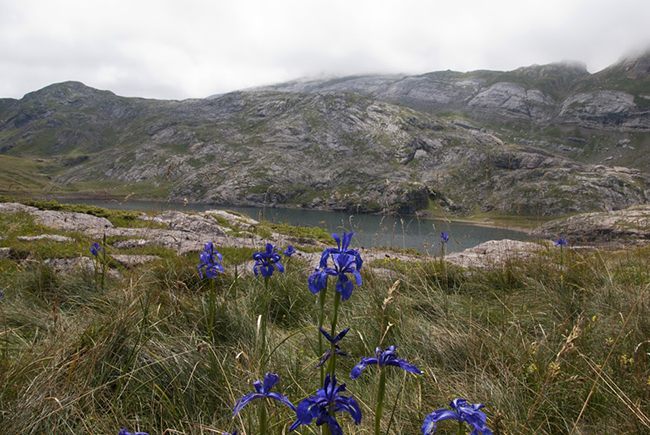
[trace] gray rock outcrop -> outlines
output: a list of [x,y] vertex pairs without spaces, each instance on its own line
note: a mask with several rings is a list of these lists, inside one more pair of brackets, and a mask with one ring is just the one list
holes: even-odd
[[643,243],[650,241],[650,206],[646,205],[620,210],[581,214],[548,222],[535,231],[535,235],[550,239],[564,238],[571,243],[582,243],[605,244],[610,242]]
[[93,216],[88,214],[62,211],[40,210],[34,209],[29,211],[35,218],[36,223],[47,227],[67,231],[79,231],[83,232],[89,230],[96,232],[100,232],[114,227],[112,223],[107,218]]

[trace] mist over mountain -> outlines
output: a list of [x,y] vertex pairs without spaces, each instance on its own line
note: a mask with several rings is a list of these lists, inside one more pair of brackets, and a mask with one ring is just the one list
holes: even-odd
[[550,214],[621,208],[647,202],[650,197],[647,150],[650,145],[650,53],[644,53],[619,62],[593,75],[582,64],[569,62],[524,67],[511,71],[436,72],[420,75],[371,75],[296,81],[193,100],[171,101],[121,97],[74,82],[58,83],[26,95],[21,99],[0,99],[0,160],[6,176],[0,178],[0,191],[12,194],[61,193],[91,195],[120,195],[245,205],[262,205],[402,213],[449,211],[458,214],[482,212]]

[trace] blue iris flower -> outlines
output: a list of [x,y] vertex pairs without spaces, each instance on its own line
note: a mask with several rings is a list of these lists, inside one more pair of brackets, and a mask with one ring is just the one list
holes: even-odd
[[237,401],[233,410],[233,418],[242,410],[244,406],[254,399],[262,399],[269,398],[277,400],[289,407],[295,412],[296,410],[295,406],[291,403],[287,397],[275,392],[270,391],[272,387],[278,383],[280,377],[276,374],[266,373],[263,384],[259,380],[253,383],[256,391],[254,393],[250,393],[242,397]]
[[565,239],[561,238],[560,238],[556,241],[555,242],[555,246],[566,246],[568,245]]
[[455,399],[449,404],[454,411],[443,408],[435,411],[426,417],[422,426],[423,435],[430,435],[435,433],[437,422],[449,419],[453,419],[466,422],[473,429],[470,435],[493,435],[492,431],[486,425],[486,414],[479,410],[485,406],[481,404],[470,404],[464,399]]
[[[339,277],[336,286],[336,290],[340,292],[343,300],[348,300],[354,290],[354,285],[346,274],[352,274],[355,278],[355,282],[357,286],[362,286],[362,278],[360,272],[363,261],[357,249],[349,249],[349,244],[354,233],[344,234],[343,239],[334,233],[332,236],[337,242],[339,248],[330,248],[323,251],[319,266],[309,278],[308,281],[309,288],[312,293],[318,293],[326,287],[327,283],[327,275]],[[329,267],[328,264],[331,258],[334,267]]]
[[283,253],[285,256],[290,257],[294,254],[297,253],[292,245],[289,245],[285,251]]
[[441,236],[439,237],[440,243],[448,243],[449,241],[449,234],[450,233],[442,231],[444,232],[441,232]]
[[315,269],[314,273],[308,278],[308,286],[311,292],[315,294],[326,288],[327,282],[327,274],[324,269]]
[[281,258],[279,254],[276,251],[276,247],[269,243],[267,243],[265,252],[258,252],[253,255],[253,258],[256,262],[254,266],[254,271],[255,275],[262,274],[262,276],[266,278],[272,276],[274,269],[276,269],[280,272],[284,272],[284,267],[279,262]]
[[393,366],[399,367],[409,372],[418,374],[422,374],[419,368],[413,365],[409,364],[403,359],[398,359],[395,354],[396,346],[390,346],[383,352],[380,348],[376,348],[376,357],[362,358],[360,362],[353,368],[350,377],[353,379],[357,379],[368,365]]
[[100,251],[104,249],[97,243],[93,243],[90,248],[90,251],[93,256],[97,257]]
[[297,419],[290,427],[291,432],[301,425],[307,425],[311,423],[315,417],[317,426],[324,424],[329,426],[332,435],[342,435],[343,433],[339,423],[333,415],[334,411],[347,411],[357,426],[360,422],[362,417],[360,408],[352,396],[348,397],[339,395],[346,390],[345,383],[337,387],[337,383],[336,376],[328,374],[325,379],[324,388],[318,390],[315,396],[311,396],[301,401],[297,408]]
[[329,248],[323,251],[320,262],[320,268],[326,268],[328,260],[331,256],[338,254],[346,254],[354,257],[357,264],[357,269],[360,271],[363,261],[357,249],[350,249],[349,245],[355,232],[348,233],[344,233],[342,240],[337,234],[331,234],[331,235],[337,243],[338,248]]
[[123,428],[119,433],[118,435],[148,435],[147,433],[143,432],[139,432],[131,433],[126,430],[126,428]]
[[205,268],[205,274],[210,278],[216,278],[219,273],[224,273],[224,269],[221,263],[223,260],[222,254],[215,250],[212,242],[211,242],[204,245],[204,251],[199,256],[200,264],[198,267],[199,274],[201,278],[204,278],[201,268]]
[[[342,356],[349,357],[350,355],[341,351],[338,342],[349,332],[350,328],[348,328],[342,331],[334,338],[328,333],[323,329],[319,327],[318,329],[330,343],[334,345],[335,349],[335,354]],[[322,365],[328,360],[331,355],[331,348],[324,353],[322,357],[320,362],[315,367],[319,367]]]

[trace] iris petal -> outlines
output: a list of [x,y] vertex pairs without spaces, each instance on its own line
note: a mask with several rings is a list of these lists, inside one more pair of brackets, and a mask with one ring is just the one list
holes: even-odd
[[367,358],[362,358],[362,359],[352,370],[350,376],[353,379],[357,379],[368,365],[374,365],[378,363],[378,361],[377,357],[371,357]]

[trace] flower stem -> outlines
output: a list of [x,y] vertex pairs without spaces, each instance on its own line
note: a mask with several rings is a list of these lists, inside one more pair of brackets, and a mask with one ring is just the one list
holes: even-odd
[[[336,329],[338,318],[338,314],[341,298],[341,292],[335,291],[333,312],[331,326],[331,336],[334,337],[336,336]],[[336,350],[336,346],[333,342],[331,345],[331,352],[329,360],[328,370],[327,371],[330,375],[334,376],[335,372]]]
[[[319,296],[319,305],[320,309],[318,323],[318,327],[321,328],[323,327],[325,311],[325,306],[327,290],[327,285],[325,288],[320,291]],[[319,352],[318,356],[320,357],[324,354],[323,343],[323,336],[319,331],[318,336],[318,346]],[[320,385],[324,385],[325,368],[323,363],[320,368]]]
[[267,433],[267,424],[268,426],[267,416],[266,403],[261,403],[260,409],[259,412],[259,434],[262,435],[266,435]]
[[209,337],[211,342],[214,342],[214,332],[213,334],[214,326],[215,300],[214,279],[210,279],[210,284],[209,307]]
[[374,435],[380,435],[381,429],[381,419],[383,411],[383,404],[385,393],[385,385],[386,381],[385,370],[385,366],[380,366],[379,369],[380,372],[379,377],[377,396],[377,401],[375,417],[375,422]]
[[270,277],[264,277],[265,292],[264,299],[264,304],[262,308],[260,328],[260,360],[262,372],[264,371],[264,361],[266,356],[267,348],[267,325],[268,313],[270,302],[270,294],[269,287]]
[[234,298],[232,299],[237,299],[238,289],[238,269],[236,264],[234,267],[234,270],[235,274],[233,286],[234,288]]
[[463,424],[463,423],[460,419],[459,421],[459,425],[457,435],[464,435]]
[[101,286],[101,290],[104,291],[105,285],[104,286],[105,281],[106,269],[107,264],[106,259],[106,234],[105,232],[103,236],[102,249],[102,265]]

